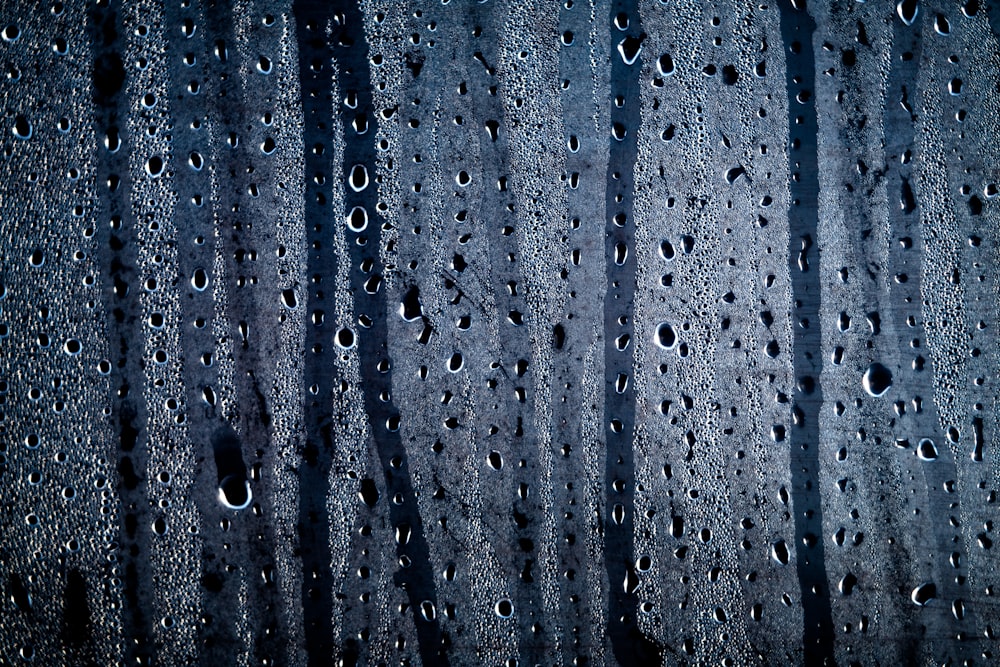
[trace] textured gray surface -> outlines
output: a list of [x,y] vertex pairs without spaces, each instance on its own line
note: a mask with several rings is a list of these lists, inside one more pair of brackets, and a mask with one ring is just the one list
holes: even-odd
[[0,200],[0,664],[310,665],[993,664],[998,619],[993,545],[998,477],[998,107],[1000,7],[971,2],[663,2],[659,0],[230,2],[99,0],[0,7],[4,137]]

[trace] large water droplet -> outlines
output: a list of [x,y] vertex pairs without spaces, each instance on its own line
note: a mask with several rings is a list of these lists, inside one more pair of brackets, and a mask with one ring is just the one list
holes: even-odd
[[673,328],[669,323],[663,322],[657,327],[655,340],[658,346],[664,349],[673,349],[675,346],[677,341],[676,334]]
[[871,364],[864,374],[862,381],[863,386],[866,392],[872,396],[879,397],[884,395],[892,386],[892,375],[890,370],[882,364],[876,362]]

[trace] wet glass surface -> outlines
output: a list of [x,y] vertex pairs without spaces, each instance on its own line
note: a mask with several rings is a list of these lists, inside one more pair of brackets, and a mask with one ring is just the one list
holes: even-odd
[[563,0],[93,1],[0,5],[2,133],[0,260],[0,665],[825,665],[994,664],[1000,651],[994,519],[1000,475],[998,412],[1000,6],[987,2]]

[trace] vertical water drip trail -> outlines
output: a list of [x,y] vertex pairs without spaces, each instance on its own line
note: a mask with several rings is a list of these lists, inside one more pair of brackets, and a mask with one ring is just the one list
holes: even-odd
[[[350,244],[351,286],[355,301],[356,320],[363,328],[351,336],[355,340],[338,342],[357,345],[365,407],[380,465],[384,472],[387,497],[394,499],[389,504],[389,519],[398,534],[408,534],[408,539],[397,540],[396,551],[399,568],[393,576],[393,583],[406,591],[410,610],[415,626],[421,663],[425,665],[448,665],[446,650],[436,612],[426,618],[425,609],[428,602],[437,610],[437,601],[429,550],[410,474],[407,453],[399,433],[399,415],[392,400],[392,375],[388,344],[388,310],[382,276],[380,224],[376,224],[379,187],[373,182],[377,165],[375,147],[378,115],[373,107],[368,45],[364,38],[363,17],[358,5],[350,0],[333,2],[336,21],[332,37],[333,51],[338,67],[338,82],[342,95],[353,100],[351,112],[339,114],[345,143],[341,176],[345,184],[344,213],[360,205],[373,219],[366,231]],[[368,119],[367,130],[362,135],[354,129],[354,118],[363,116]],[[359,166],[366,172],[363,181],[355,178]]]
[[[927,339],[921,310],[923,277],[920,262],[926,251],[921,230],[922,207],[915,183],[915,163],[920,157],[915,138],[921,92],[918,88],[924,14],[919,12],[910,26],[894,17],[890,72],[887,81],[885,124],[892,131],[886,138],[886,171],[890,233],[890,263],[898,274],[910,276],[906,282],[889,281],[889,291],[893,301],[886,331],[896,339],[890,344],[899,350],[921,351],[909,345],[911,340]],[[942,432],[936,400],[922,401],[919,410],[911,409],[893,418],[896,434],[905,436],[915,447],[925,436],[939,444],[938,457],[932,465],[917,462],[925,483],[928,506],[925,517],[963,516],[959,495],[946,493],[948,485],[960,479],[956,459]],[[967,576],[965,546],[960,528],[952,521],[931,521],[924,524],[926,543],[934,547],[928,571],[942,600],[961,600],[969,591],[963,586]],[[924,391],[932,369],[903,363],[908,355],[901,353],[894,386],[918,396]],[[964,611],[961,620],[942,605],[928,611],[936,615],[933,622],[943,636],[956,636],[975,624],[974,613]],[[914,317],[914,326],[906,324],[907,316]],[[911,657],[915,661],[919,654],[914,646]],[[959,554],[948,563],[948,553]],[[908,248],[899,243],[901,239],[908,239]]]
[[[540,664],[555,651],[545,641],[548,632],[537,630],[559,623],[544,597],[545,558],[540,536],[545,523],[536,491],[515,495],[511,503],[497,499],[488,516],[505,521],[511,530],[503,539],[509,546],[500,547],[501,562],[517,580],[510,590],[518,631],[518,660],[526,664]],[[498,69],[501,63],[503,26],[508,9],[497,3],[476,5],[466,16],[480,32],[476,42],[469,86],[477,110],[486,120],[504,119],[503,93],[496,94],[502,79]],[[529,388],[520,398],[513,391],[506,390],[495,406],[505,413],[506,457],[518,463],[513,472],[514,483],[524,489],[540,489],[544,483],[540,471],[542,465],[538,455],[540,434],[535,423],[537,394]],[[497,352],[511,389],[529,379],[538,369],[520,364],[537,358],[531,349],[537,344],[528,333],[529,326],[517,326],[500,320],[501,333]],[[504,206],[504,191],[498,189],[498,196],[485,198],[479,206],[478,217],[491,226],[490,249],[499,256],[521,256],[523,249],[514,230],[518,224],[514,206]],[[530,312],[526,289],[519,293],[505,286],[525,284],[525,276],[519,262],[494,262],[489,269],[489,278],[500,313]],[[483,183],[499,183],[511,175],[511,145],[507,128],[497,125],[480,144],[482,162],[491,166],[482,172]]]
[[[239,411],[239,438],[234,431],[228,439],[233,446],[226,453],[236,477],[246,481],[246,462],[262,461],[271,444],[271,416],[257,371],[262,370],[270,341],[264,336],[251,334],[232,348],[234,375],[232,388]],[[217,94],[212,123],[216,145],[221,146],[228,133],[246,136],[252,121],[245,91],[233,83],[240,82],[239,69],[247,64],[241,61],[235,9],[232,2],[224,0],[205,6],[205,27],[208,34],[216,37],[216,55],[204,54],[212,72],[218,77],[206,87]],[[219,176],[219,233],[226,264],[225,273],[234,277],[248,272],[247,266],[240,266],[261,240],[260,219],[255,220],[253,205],[245,194],[245,184],[236,174],[254,172],[257,151],[249,150],[251,142],[241,141],[216,153],[216,172]],[[261,572],[273,570],[275,536],[269,519],[274,516],[270,495],[257,492],[254,497],[255,511],[240,512],[232,523],[229,539],[243,541],[237,556],[250,560],[246,568]],[[253,653],[261,664],[282,652],[278,632],[281,604],[276,588],[267,578],[243,572],[249,592],[257,602],[250,620],[253,634]],[[252,289],[229,290],[226,301],[228,318],[236,341],[236,322],[252,331],[265,331],[270,310],[258,308],[260,293]],[[225,476],[216,445],[219,431],[215,432],[213,445],[220,484]],[[229,618],[232,627],[223,628],[224,633],[237,633],[238,618]],[[222,603],[228,602],[228,596],[219,596]]]
[[812,34],[817,26],[801,0],[779,2],[782,39],[786,60],[786,85],[788,103],[790,190],[789,223],[789,268],[792,286],[794,367],[796,384],[794,409],[798,426],[790,439],[791,447],[790,458],[796,543],[796,564],[804,617],[803,638],[805,663],[811,665],[834,665],[834,634],[822,536],[823,520],[819,476],[819,413],[823,402],[820,378],[822,368],[819,257],[808,252],[818,246],[818,128],[814,97],[815,71]]
[[73,568],[67,570],[63,601],[63,621],[61,631],[61,639],[66,651],[67,663],[78,665],[95,665],[99,662],[95,658],[92,636],[92,614],[88,603],[86,579],[79,569]]
[[[330,527],[327,513],[328,475],[332,460],[333,435],[332,362],[324,360],[324,351],[332,346],[331,333],[318,325],[306,330],[303,379],[305,386],[318,388],[304,406],[304,438],[300,468],[298,533],[303,575],[302,588],[305,645],[309,666],[326,665],[336,654],[332,622],[332,576],[328,551]],[[334,14],[332,3],[316,0],[295,0],[294,6],[304,120],[303,133],[306,178],[304,212],[308,245],[307,274],[310,278],[307,301],[308,313],[319,309],[332,310],[332,304],[324,304],[324,292],[333,292],[329,284],[337,274],[332,252],[334,216],[328,206],[332,196],[328,177],[329,161],[329,128],[333,122],[331,54],[325,31]],[[345,662],[351,663],[350,656],[345,656]]]
[[[230,74],[229,59],[218,56],[235,43],[226,30],[233,20],[229,2],[206,6],[202,15],[178,4],[167,8],[164,19],[169,25],[190,18],[202,27],[184,41],[185,63],[199,64],[207,76],[198,96],[186,95],[184,80],[179,77],[173,81],[186,97],[181,116],[188,118],[188,128],[178,127],[171,150],[177,158],[174,179],[181,202],[184,194],[211,192],[211,174],[227,174],[234,166],[233,158],[225,159],[206,134],[222,137],[224,128],[238,125],[229,118],[231,106],[226,104]],[[200,659],[204,664],[225,663],[246,646],[238,635],[238,616],[231,612],[240,608],[238,590],[248,570],[232,572],[232,562],[242,553],[239,543],[248,541],[239,528],[244,522],[236,521],[237,533],[230,529],[231,513],[216,500],[217,465],[203,465],[199,482],[208,502],[200,508],[202,615],[196,636]],[[214,287],[215,274],[203,290],[197,290],[189,279],[179,283],[189,297],[180,299],[181,316],[186,326],[181,328],[180,343],[184,353],[183,374],[187,391],[187,432],[197,456],[213,461],[213,432],[220,425],[214,407],[206,408],[202,387],[223,387],[220,375],[224,353],[216,351]],[[210,274],[215,254],[215,243],[203,241],[215,237],[217,216],[229,221],[222,212],[226,206],[210,194],[207,206],[183,205],[174,210],[174,223],[185,242],[177,244],[177,269],[183,278],[193,277],[198,268]],[[198,171],[183,163],[196,150],[200,156]],[[198,356],[211,350],[211,366]],[[227,186],[234,178],[219,179]],[[225,201],[232,205],[228,187]],[[196,118],[199,123],[197,131],[191,125]],[[203,243],[191,242],[201,235]],[[230,549],[236,541],[237,551]]]
[[[618,374],[632,374],[632,354],[617,349],[615,339],[625,333],[634,338],[633,319],[636,282],[633,208],[634,194],[634,165],[638,154],[637,133],[640,122],[640,102],[639,83],[641,60],[635,50],[643,37],[635,0],[617,0],[612,3],[609,19],[612,55],[611,78],[611,131],[606,194],[606,248],[605,263],[608,273],[608,287],[604,308],[605,365],[606,480],[605,559],[609,589],[608,629],[614,654],[620,665],[656,664],[660,650],[637,626],[638,601],[633,591],[638,582],[634,570],[634,485],[633,434],[635,422],[635,396],[632,381],[621,394],[616,387]],[[616,16],[627,16],[629,26],[624,31],[616,27]],[[615,262],[623,247],[629,254],[622,264]],[[624,137],[614,128],[624,128]],[[617,52],[621,42],[624,53]]]
[[[94,133],[98,140],[109,135],[121,145],[97,146],[96,175],[97,190],[95,218],[103,222],[95,230],[98,247],[110,249],[101,268],[103,300],[111,314],[107,326],[112,418],[118,433],[118,492],[123,510],[118,553],[118,567],[122,573],[124,596],[124,661],[129,664],[149,664],[153,650],[149,628],[152,623],[146,612],[152,608],[152,576],[147,555],[141,553],[148,545],[146,510],[148,503],[139,471],[146,470],[146,413],[140,385],[136,385],[137,398],[131,398],[130,377],[143,378],[140,354],[129,354],[132,340],[141,340],[135,329],[141,327],[136,268],[137,252],[129,202],[128,136],[124,135],[129,105],[125,98],[126,72],[121,47],[120,2],[113,0],[106,3],[95,3],[89,11],[88,28],[93,58]],[[109,561],[106,580],[111,581],[114,575]]]

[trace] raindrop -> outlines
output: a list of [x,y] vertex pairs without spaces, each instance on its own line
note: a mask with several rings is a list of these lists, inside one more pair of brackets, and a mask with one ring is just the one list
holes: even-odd
[[868,394],[875,397],[881,397],[892,387],[892,375],[890,370],[881,364],[876,362],[871,364],[864,374],[862,381],[863,387]]
[[918,13],[918,7],[917,0],[899,0],[896,7],[897,13],[901,20],[907,25],[912,25],[914,22]]
[[617,49],[625,65],[631,66],[636,62],[641,52],[642,37],[638,38],[630,36],[627,37],[618,44]]
[[164,165],[163,160],[160,156],[156,155],[150,157],[146,165],[146,173],[152,177],[157,177],[162,173]]
[[30,139],[33,133],[33,129],[31,124],[24,115],[17,115],[15,118],[15,122],[11,132],[19,139],[25,140]]
[[401,318],[407,322],[412,322],[420,319],[422,315],[422,308],[419,297],[419,288],[416,286],[411,286],[404,295],[399,307],[399,313]]
[[191,285],[195,290],[200,292],[206,290],[208,283],[208,273],[202,268],[197,268],[194,272],[191,279]]
[[628,247],[623,243],[618,243],[615,247],[615,256],[614,258],[615,264],[619,266],[624,265],[628,257]]
[[741,176],[745,175],[747,170],[742,166],[736,166],[738,167],[731,168],[726,171],[725,176],[726,181],[731,185]]
[[663,322],[657,326],[655,341],[659,347],[670,350],[674,348],[677,342],[676,334],[673,328],[669,323]]
[[842,578],[838,584],[838,588],[843,596],[850,596],[858,582],[857,578],[854,574],[849,572]]
[[913,589],[910,596],[911,600],[914,604],[922,607],[928,605],[932,600],[936,598],[936,585],[934,583],[926,582]]
[[513,605],[510,599],[506,598],[503,598],[496,603],[494,609],[497,616],[504,619],[510,618],[513,614]]
[[252,491],[248,480],[238,475],[230,475],[223,479],[219,485],[218,494],[220,502],[226,507],[233,510],[243,510],[250,506],[252,499]]
[[380,495],[376,485],[372,478],[366,478],[361,481],[359,491],[359,496],[363,503],[370,508],[374,508],[378,501]]
[[723,68],[723,82],[727,85],[731,86],[736,84],[738,80],[738,73],[734,65],[725,65]]
[[916,452],[918,457],[922,460],[927,461],[935,461],[938,457],[938,450],[934,441],[928,438],[924,438],[919,441]]
[[368,186],[369,182],[368,172],[364,165],[359,164],[352,167],[349,179],[349,184],[352,190],[356,192],[361,192]]
[[662,54],[657,61],[657,67],[658,71],[661,76],[672,76],[675,72],[675,67],[674,62],[670,54]]
[[335,335],[335,344],[343,350],[348,350],[353,348],[356,343],[356,337],[352,329],[348,327],[341,327]]
[[354,232],[360,232],[366,230],[368,223],[368,215],[366,209],[360,206],[355,206],[345,219],[349,229]]
[[784,566],[788,565],[790,557],[786,542],[783,540],[779,540],[771,544],[771,558],[781,565]]
[[297,307],[297,299],[295,290],[292,288],[287,288],[281,292],[281,302],[284,307],[289,310],[295,310]]

